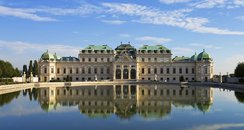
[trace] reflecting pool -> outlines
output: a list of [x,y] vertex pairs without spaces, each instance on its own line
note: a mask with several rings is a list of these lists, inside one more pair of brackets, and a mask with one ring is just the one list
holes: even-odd
[[97,86],[62,87],[54,87],[36,88],[0,95],[0,130],[34,130],[54,129],[65,130],[69,129],[104,130],[123,130],[128,129],[149,130],[147,129],[156,130],[169,129],[176,130],[214,130],[227,129],[244,130],[244,91],[231,91],[227,89],[212,88],[207,86],[203,87],[182,87],[175,85],[143,85],[119,85]]

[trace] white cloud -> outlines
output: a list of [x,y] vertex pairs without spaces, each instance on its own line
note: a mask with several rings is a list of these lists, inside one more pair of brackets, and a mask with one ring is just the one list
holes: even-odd
[[128,38],[132,36],[129,34],[123,33],[125,34],[119,34],[119,37]]
[[31,12],[28,11],[28,10],[16,8],[12,8],[1,6],[0,7],[0,15],[7,16],[11,16],[20,18],[25,19],[27,19],[35,21],[57,21],[56,19],[49,17],[40,16]]
[[50,17],[48,17],[40,16],[40,13],[44,14],[53,15],[59,15],[63,16],[68,15],[77,15],[81,16],[89,14],[102,12],[102,10],[101,8],[94,5],[88,4],[84,4],[76,8],[53,8],[49,7],[37,8],[14,8],[2,6],[0,6],[0,15],[7,16],[11,16],[20,18],[27,19],[35,21],[58,21],[57,19]]
[[190,129],[188,130],[219,130],[224,129],[239,128],[244,128],[244,123],[235,124],[229,123],[231,124],[220,124],[206,125],[197,126]]
[[145,42],[150,42],[154,44],[160,44],[172,41],[171,39],[167,38],[156,37],[148,36],[144,36],[142,37],[138,37],[134,40],[137,40]]
[[48,44],[50,45],[41,44],[31,43],[19,41],[8,41],[0,40],[0,48],[8,49],[12,50],[18,54],[15,55],[18,55],[24,53],[28,53],[28,51],[39,51],[41,53],[46,51],[47,50],[48,50],[53,53],[56,52],[59,56],[59,54],[63,56],[73,56],[78,54],[79,52],[79,47],[71,46],[60,44]]
[[99,7],[94,5],[88,4],[84,4],[76,8],[52,8],[48,7],[40,8],[35,8],[25,9],[27,10],[34,13],[40,12],[49,14],[54,15],[63,15],[61,16],[68,15],[79,15],[81,16],[94,13],[98,13],[104,11]]
[[175,56],[184,55],[185,56],[186,55],[190,55],[191,57],[194,53],[194,50],[189,48],[181,47],[175,47],[171,49],[173,50],[172,51]]
[[188,17],[188,13],[192,11],[191,9],[186,9],[171,11],[163,11],[149,7],[139,5],[135,4],[115,3],[102,3],[103,6],[108,8],[107,12],[112,14],[116,13],[122,15],[128,15],[134,18],[134,20],[133,21],[141,23],[153,24],[160,25],[166,25],[170,26],[183,28],[187,30],[190,30],[194,32],[207,33],[211,34],[232,35],[244,35],[244,32],[238,31],[232,31],[225,29],[220,29],[216,27],[209,27],[205,24],[209,23],[208,19],[199,17]]
[[217,7],[221,7],[225,6],[225,5],[227,1],[228,0],[204,0],[197,2],[193,4],[195,7],[196,8],[210,8]]
[[192,0],[160,0],[160,2],[165,4],[169,4],[182,3],[190,2]]
[[191,4],[190,5],[196,8],[202,8],[200,9],[209,8],[236,8],[244,6],[244,0],[202,0]]
[[101,20],[102,22],[115,25],[120,25],[126,23],[126,21],[120,20]]
[[206,49],[222,49],[222,47],[208,44],[201,44],[197,43],[193,43],[189,45],[191,46],[198,47]]
[[239,16],[234,19],[238,19],[244,21],[244,16]]

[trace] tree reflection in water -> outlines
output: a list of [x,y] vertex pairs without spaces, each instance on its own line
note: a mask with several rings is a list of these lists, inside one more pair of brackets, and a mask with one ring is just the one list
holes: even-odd
[[239,92],[235,91],[235,96],[239,103],[244,103],[244,93],[243,92]]

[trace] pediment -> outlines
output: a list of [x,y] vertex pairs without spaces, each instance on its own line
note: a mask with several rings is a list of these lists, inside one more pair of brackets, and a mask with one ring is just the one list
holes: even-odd
[[118,57],[115,62],[135,62],[135,59],[132,59],[134,58],[126,54],[125,54],[118,56]]

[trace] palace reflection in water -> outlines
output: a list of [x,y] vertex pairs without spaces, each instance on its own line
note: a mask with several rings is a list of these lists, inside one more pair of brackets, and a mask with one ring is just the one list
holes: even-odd
[[182,88],[178,86],[172,85],[112,85],[110,86],[93,86],[71,87],[53,87],[41,88],[38,93],[38,99],[41,106],[43,110],[49,111],[55,109],[60,106],[78,106],[80,113],[88,115],[90,117],[105,117],[111,114],[115,114],[121,118],[129,118],[135,114],[137,114],[143,117],[148,118],[152,117],[155,118],[160,118],[170,114],[173,106],[178,107],[185,107],[187,106],[195,108],[203,112],[208,111],[213,102],[213,89],[208,87],[196,87]]

